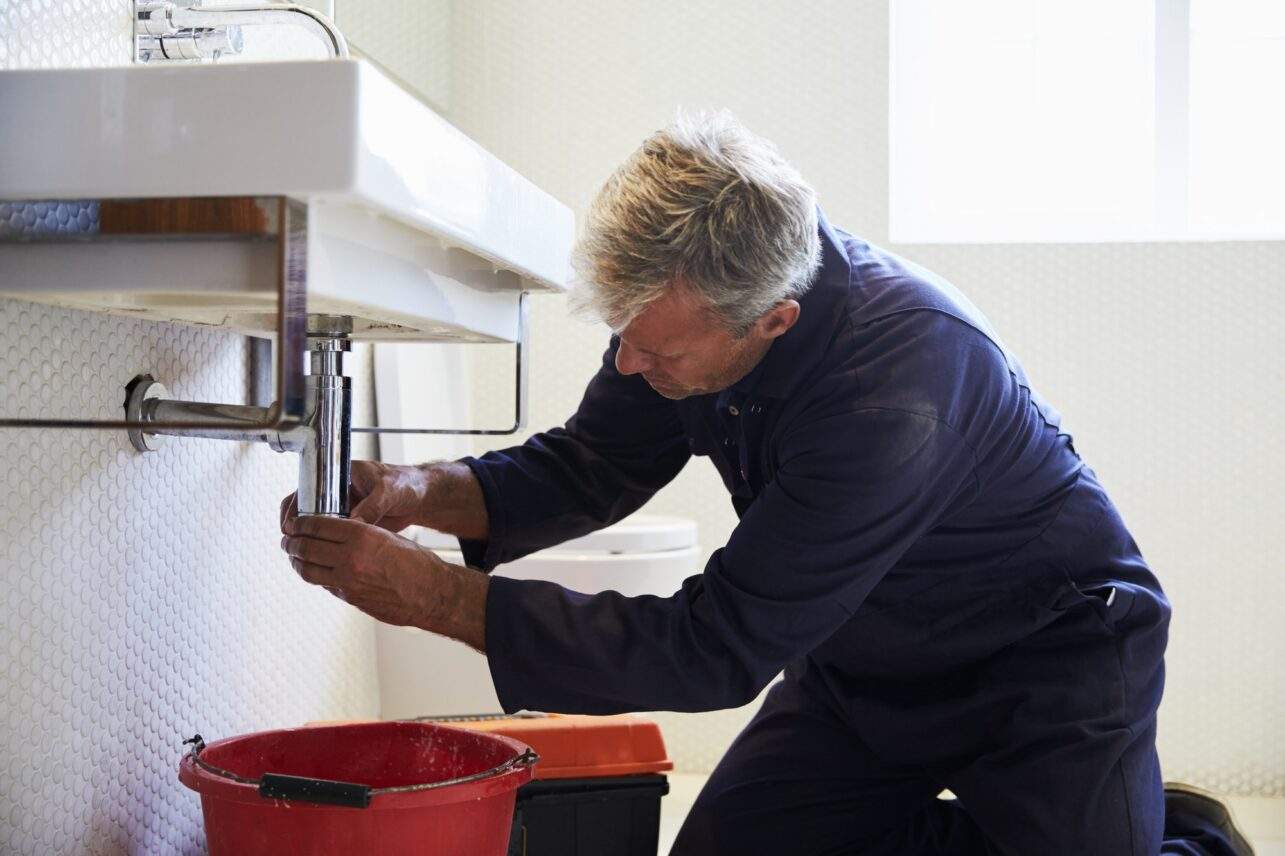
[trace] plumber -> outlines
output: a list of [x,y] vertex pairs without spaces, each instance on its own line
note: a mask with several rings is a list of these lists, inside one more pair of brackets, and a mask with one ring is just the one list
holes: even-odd
[[[485,653],[502,707],[593,714],[656,710],[705,711],[745,705],[777,677],[759,711],[721,759],[680,832],[672,854],[1193,854],[1250,853],[1221,804],[1206,795],[1162,785],[1155,741],[1170,605],[1103,486],[984,316],[948,281],[833,226],[817,208],[814,192],[771,146],[724,114],[687,116],[649,138],[609,179],[593,203],[575,258],[579,302],[614,330],[598,371],[567,424],[481,457],[409,467],[354,463],[351,519],[295,516],[292,496],[282,504],[283,545],[299,575],[380,620],[449,635]],[[740,519],[728,542],[672,597],[587,596],[548,582],[487,577],[486,570],[624,519],[670,482],[694,455],[716,467]],[[454,566],[396,533],[415,523],[458,536],[469,567]]]

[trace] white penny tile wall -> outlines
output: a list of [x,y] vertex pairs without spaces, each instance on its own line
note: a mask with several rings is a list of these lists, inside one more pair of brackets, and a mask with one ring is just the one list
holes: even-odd
[[[199,798],[176,780],[182,740],[199,731],[209,739],[325,718],[373,716],[378,706],[372,621],[297,578],[278,549],[277,505],[294,484],[297,458],[262,447],[218,441],[173,439],[157,453],[137,454],[121,431],[0,431],[0,726],[0,854],[166,854],[203,852]],[[245,402],[249,378],[247,341],[239,335],[0,301],[0,406],[8,415],[119,418],[125,383],[137,372],[152,372],[179,398]],[[123,64],[130,59],[129,1],[125,0],[0,0],[0,68]],[[0,208],[0,231],[89,229],[97,213],[92,206],[73,204]]]

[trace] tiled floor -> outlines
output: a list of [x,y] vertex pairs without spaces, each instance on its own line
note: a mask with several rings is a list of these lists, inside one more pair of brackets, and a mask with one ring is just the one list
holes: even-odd
[[670,788],[669,794],[661,800],[660,837],[658,851],[659,856],[667,855],[682,822],[707,778],[706,774],[691,774],[675,773],[668,776]]
[[[1285,799],[1253,798],[1230,798],[1228,801],[1241,826],[1251,838],[1258,856],[1285,856]],[[662,801],[662,809],[659,854],[663,856],[667,853],[680,826],[706,779],[705,774],[670,774],[670,793]]]

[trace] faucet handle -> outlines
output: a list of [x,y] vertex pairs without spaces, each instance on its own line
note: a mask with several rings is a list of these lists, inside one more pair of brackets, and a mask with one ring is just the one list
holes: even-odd
[[239,25],[188,27],[176,25],[173,13],[178,9],[186,9],[195,5],[195,0],[135,0],[135,42],[138,62],[167,61],[216,61],[225,55],[239,55],[245,46],[241,29]]
[[153,36],[162,36],[171,34],[178,29],[172,21],[172,13],[176,3],[171,0],[136,0],[134,5],[135,13],[135,33]]
[[245,46],[240,26],[230,25],[217,28],[193,28],[176,30],[168,34],[156,36],[142,35],[138,37],[139,61],[145,63],[155,61],[203,61],[217,62],[224,55],[239,55]]

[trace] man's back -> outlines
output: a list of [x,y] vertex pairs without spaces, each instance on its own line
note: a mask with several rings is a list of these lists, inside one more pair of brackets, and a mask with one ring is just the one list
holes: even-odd
[[[876,510],[852,510],[854,519],[875,519],[894,538],[918,530],[903,552],[870,590],[845,605],[854,616],[813,658],[850,677],[906,679],[914,675],[930,677],[978,660],[1047,624],[1076,584],[1089,591],[1115,580],[1160,590],[1137,554],[1120,519],[1060,427],[1060,416],[1033,391],[1017,359],[1008,352],[983,315],[952,285],[920,267],[835,229],[813,292],[804,298],[800,326],[778,342],[758,370],[726,393],[679,401],[693,450],[712,458],[742,514],[774,476],[781,459],[821,445],[850,449],[854,458],[876,445],[910,482],[932,483],[935,470],[958,473],[932,519],[924,519],[922,501],[897,508],[886,494],[856,495]],[[925,435],[936,432],[959,438],[940,460]],[[830,541],[818,541],[813,550],[832,550]]]

